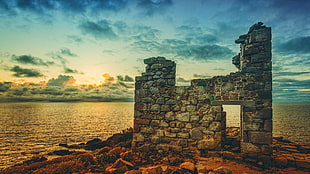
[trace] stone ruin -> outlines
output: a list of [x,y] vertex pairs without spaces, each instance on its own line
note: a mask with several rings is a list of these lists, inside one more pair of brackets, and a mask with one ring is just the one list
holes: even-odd
[[271,28],[264,25],[260,22],[251,27],[247,34],[242,35],[234,42],[240,45],[240,53],[232,58],[232,63],[240,70],[225,76],[216,76],[209,79],[197,79],[191,80],[191,86],[175,86],[176,70],[176,65],[174,61],[167,60],[163,57],[155,57],[143,60],[146,65],[146,71],[142,75],[136,77],[135,89],[134,124],[133,147],[136,151],[148,149],[158,153],[170,153],[198,155],[210,151],[223,150],[223,143],[226,138],[226,114],[223,110],[222,105],[240,105],[241,109],[240,114],[240,124],[241,136],[240,145],[241,153],[263,155],[271,156],[272,152],[271,144],[272,142],[272,78],[271,45]]

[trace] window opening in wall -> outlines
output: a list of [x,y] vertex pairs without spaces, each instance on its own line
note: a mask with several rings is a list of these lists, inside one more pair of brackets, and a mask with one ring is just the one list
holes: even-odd
[[228,150],[236,152],[240,152],[240,148],[241,132],[240,128],[241,122],[241,106],[239,105],[222,105],[223,107],[223,111],[227,112],[226,113],[226,139],[225,139],[223,144],[225,149]]

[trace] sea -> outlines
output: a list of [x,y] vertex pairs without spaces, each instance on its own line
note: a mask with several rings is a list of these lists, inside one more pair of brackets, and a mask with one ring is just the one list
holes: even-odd
[[[134,102],[38,102],[25,102],[23,103],[0,103],[0,169],[23,161],[29,159],[34,156],[41,155],[64,148],[59,146],[60,143],[75,144],[89,141],[95,138],[99,138],[103,140],[116,133],[133,126]],[[273,137],[283,137],[288,140],[301,144],[310,144],[310,103],[301,104],[277,103],[273,103]],[[227,127],[240,127],[240,106],[226,105],[222,107],[227,113]]]

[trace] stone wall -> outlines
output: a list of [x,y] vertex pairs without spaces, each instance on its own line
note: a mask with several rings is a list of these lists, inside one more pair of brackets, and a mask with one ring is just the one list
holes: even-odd
[[272,78],[271,47],[271,28],[265,26],[261,23],[257,23],[250,28],[247,34],[240,36],[235,42],[240,45],[240,53],[233,58],[232,62],[240,71],[224,76],[218,76],[208,79],[193,79],[190,86],[175,86],[175,62],[166,59],[162,57],[156,57],[143,60],[146,65],[146,72],[136,78],[134,128],[134,133],[133,146],[135,150],[142,150],[151,149],[161,153],[167,152],[172,153],[198,154],[202,151],[217,150],[221,150],[226,133],[226,114],[223,110],[222,105],[225,104],[241,105],[241,151],[246,154],[253,153],[270,155],[272,152],[271,146],[272,136]]

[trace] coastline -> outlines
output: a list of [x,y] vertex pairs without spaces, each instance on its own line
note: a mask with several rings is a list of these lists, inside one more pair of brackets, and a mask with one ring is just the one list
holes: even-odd
[[[210,151],[199,156],[186,156],[166,154],[156,154],[147,149],[138,151],[131,150],[132,133],[132,129],[127,129],[119,133],[115,134],[103,141],[99,139],[94,139],[85,143],[69,145],[67,144],[58,144],[68,149],[51,152],[47,152],[46,156],[35,156],[31,159],[7,168],[0,170],[0,174],[15,173],[129,173],[171,173],[175,172],[184,173],[235,173],[239,171],[247,173],[306,173],[310,171],[310,144],[301,145],[279,138],[273,138],[273,155],[271,158],[261,159],[256,159],[255,155],[251,156],[245,156],[234,147],[229,148],[225,151]],[[262,163],[262,160],[270,163]]]

